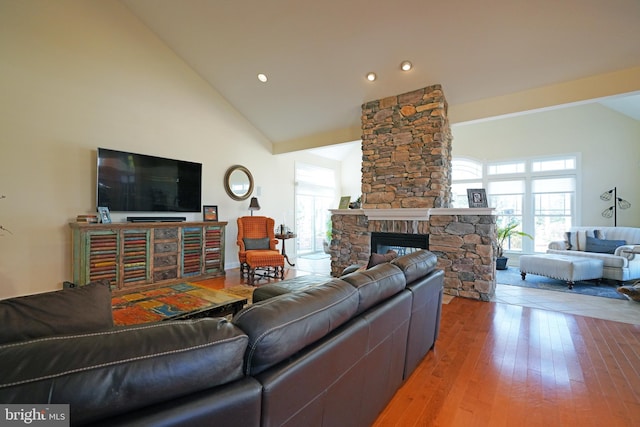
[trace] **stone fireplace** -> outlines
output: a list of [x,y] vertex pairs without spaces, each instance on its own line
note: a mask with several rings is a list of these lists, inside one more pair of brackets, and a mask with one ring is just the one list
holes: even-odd
[[490,209],[451,209],[451,148],[452,138],[447,115],[447,104],[440,84],[403,94],[365,103],[362,108],[362,209],[332,210],[331,273],[338,277],[344,268],[353,264],[366,264],[372,251],[371,234],[376,233],[399,235],[414,235],[438,256],[438,266],[445,271],[445,293],[487,301],[495,290],[495,217]]

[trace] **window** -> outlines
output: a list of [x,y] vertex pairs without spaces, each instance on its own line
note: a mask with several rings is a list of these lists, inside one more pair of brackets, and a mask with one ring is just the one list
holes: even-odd
[[456,180],[452,184],[452,207],[468,207],[467,189],[480,188],[484,188],[482,180],[483,172],[483,164],[469,159],[468,159],[457,158],[459,159],[452,159],[452,178]]
[[545,252],[549,242],[555,240],[571,227],[575,202],[575,177],[560,177],[558,178],[541,178],[532,180],[533,210],[534,223],[535,247],[536,252]]
[[485,164],[471,159],[458,158],[452,160],[452,207],[468,207],[466,188],[486,188],[490,207],[493,207],[498,218],[498,226],[504,226],[515,221],[521,225],[518,229],[533,236],[535,240],[523,239],[519,236],[506,243],[505,250],[512,251],[521,251],[525,253],[545,252],[550,241],[561,239],[563,232],[576,222],[577,191],[579,158],[577,154],[544,158],[519,159],[511,161],[490,162]]

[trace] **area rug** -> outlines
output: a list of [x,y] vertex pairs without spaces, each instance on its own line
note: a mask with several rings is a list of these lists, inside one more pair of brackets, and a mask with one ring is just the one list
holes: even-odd
[[605,280],[599,284],[595,281],[579,281],[574,284],[573,289],[568,289],[567,282],[532,274],[527,274],[525,280],[522,280],[520,272],[518,268],[508,267],[507,270],[497,270],[496,279],[496,283],[501,284],[539,289],[578,294],[625,300],[624,296],[616,291],[617,286],[611,282]]

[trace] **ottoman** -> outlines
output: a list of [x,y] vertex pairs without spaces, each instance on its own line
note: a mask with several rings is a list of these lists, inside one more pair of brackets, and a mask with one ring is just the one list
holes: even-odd
[[603,261],[598,259],[585,258],[552,254],[538,254],[534,255],[525,255],[521,256],[519,261],[522,280],[525,280],[526,274],[533,274],[566,281],[569,289],[572,289],[575,282],[582,280],[598,279],[602,278],[603,270]]
[[[246,260],[248,267],[248,284],[253,285],[255,276],[277,278],[284,279],[284,256],[276,250],[252,250],[246,252]],[[261,270],[261,272],[256,272],[256,270]]]

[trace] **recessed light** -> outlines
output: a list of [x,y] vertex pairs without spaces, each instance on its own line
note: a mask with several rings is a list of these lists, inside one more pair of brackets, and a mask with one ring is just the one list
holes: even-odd
[[268,79],[266,75],[262,73],[259,73],[257,76],[258,80],[264,83],[267,82]]
[[375,73],[373,72],[369,72],[366,76],[367,80],[371,81],[371,82],[375,81],[377,77]]
[[403,71],[407,71],[411,70],[412,66],[412,64],[410,61],[406,60],[401,63],[401,68]]

